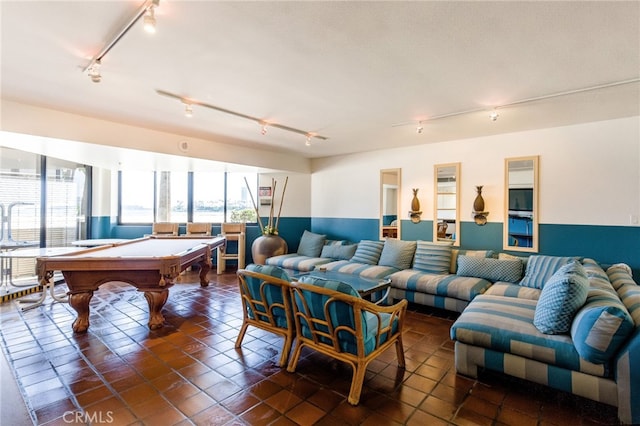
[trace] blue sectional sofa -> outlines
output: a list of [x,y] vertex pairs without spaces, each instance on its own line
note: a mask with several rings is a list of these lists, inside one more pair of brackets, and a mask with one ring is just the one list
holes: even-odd
[[451,328],[451,336],[455,343],[455,360],[457,373],[477,378],[479,368],[489,369],[545,385],[617,407],[620,421],[626,424],[639,424],[640,419],[640,287],[632,279],[630,269],[625,265],[614,265],[605,272],[594,260],[586,259],[582,262],[587,273],[588,289],[586,300],[573,317],[570,324],[569,333],[549,334],[542,333],[535,324],[536,314],[540,299],[487,294],[476,297],[463,312]]
[[[391,281],[390,301],[405,299],[410,302],[461,313],[451,328],[451,336],[455,343],[455,360],[457,373],[477,378],[479,369],[489,369],[545,385],[617,407],[621,423],[640,424],[640,287],[633,280],[630,267],[623,264],[614,265],[605,270],[593,259],[533,255],[527,258],[484,250],[467,251],[436,243],[388,239],[384,241],[362,241],[356,244],[345,241],[327,241],[324,236],[305,232],[297,253],[268,258],[267,264],[302,272],[318,268],[375,278],[388,277]],[[309,250],[310,239],[314,239],[313,250]]]

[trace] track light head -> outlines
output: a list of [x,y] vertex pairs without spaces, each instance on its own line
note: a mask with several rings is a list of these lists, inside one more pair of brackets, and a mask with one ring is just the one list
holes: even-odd
[[192,105],[188,103],[185,103],[185,115],[188,119],[189,118],[193,117],[193,112]]
[[489,119],[490,117],[491,121],[495,121],[494,122],[499,118],[499,116],[498,112],[494,109],[489,115]]
[[151,5],[146,11],[144,15],[144,30],[149,33],[155,33],[156,31],[156,22],[154,10],[155,6]]
[[311,146],[311,135],[309,134],[307,134],[306,139],[305,145],[307,146]]
[[101,63],[100,59],[97,59],[91,64],[87,70],[87,73],[89,77],[90,77],[92,82],[96,83],[100,83],[102,78],[101,75],[100,71]]
[[420,121],[417,126],[416,128],[416,132],[419,134],[421,134],[422,133],[424,129],[422,125],[422,121]]

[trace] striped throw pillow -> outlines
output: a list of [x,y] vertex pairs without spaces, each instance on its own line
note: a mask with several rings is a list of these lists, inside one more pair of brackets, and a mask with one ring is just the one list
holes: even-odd
[[542,289],[544,285],[557,270],[577,258],[571,257],[564,257],[537,255],[531,255],[527,263],[525,275],[519,284],[526,287]]
[[452,251],[451,243],[441,244],[418,240],[417,245],[416,252],[414,260],[413,269],[419,270],[425,272],[437,274],[449,274]]
[[377,265],[381,255],[383,249],[384,243],[383,241],[362,240],[358,244],[358,246],[355,253],[351,259],[351,262],[366,264]]

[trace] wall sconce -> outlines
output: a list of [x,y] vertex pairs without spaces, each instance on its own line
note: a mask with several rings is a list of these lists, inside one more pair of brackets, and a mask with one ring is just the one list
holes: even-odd
[[413,198],[411,202],[411,210],[409,211],[409,215],[413,223],[419,223],[421,220],[421,215],[422,211],[420,211],[420,203],[418,198],[417,195],[419,189],[418,188],[414,188],[413,190],[412,188],[413,194]]
[[476,186],[477,195],[474,201],[473,206],[473,213],[472,213],[474,220],[477,225],[482,226],[487,223],[487,217],[489,214],[489,212],[485,211],[485,202],[482,196],[482,190],[483,186]]

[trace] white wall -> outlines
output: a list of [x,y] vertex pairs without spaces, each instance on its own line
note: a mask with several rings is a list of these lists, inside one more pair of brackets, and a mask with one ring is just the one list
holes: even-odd
[[[276,187],[274,203],[274,217],[277,216],[281,201],[284,186],[286,181],[286,189],[282,206],[282,213],[281,217],[311,217],[311,211],[310,198],[311,176],[308,174],[294,173],[271,173],[267,174],[260,174],[259,181],[259,186],[272,186],[272,177],[277,182]],[[263,218],[269,218],[269,207],[265,206],[260,206],[260,216]]]
[[[211,167],[202,159],[218,162],[223,166],[231,164],[248,166],[273,170],[289,170],[293,172],[306,173],[310,172],[310,161],[299,156],[221,143],[114,122],[24,104],[1,99],[2,120],[0,122],[0,144],[20,149],[109,169],[117,169],[130,166],[162,169],[184,167],[193,170],[197,167]],[[12,132],[18,134],[13,137],[2,136],[2,132]],[[20,135],[32,135],[37,137],[20,138]],[[186,152],[182,149],[185,143],[188,148]],[[149,152],[161,154],[149,156]],[[88,155],[92,162],[87,161]]]
[[439,143],[312,160],[311,217],[379,218],[379,170],[386,168],[402,168],[401,208],[403,219],[407,219],[412,195],[411,188],[420,188],[419,195],[424,219],[433,220],[433,168],[435,164],[461,162],[461,220],[470,221],[476,185],[482,185],[489,222],[504,222],[504,158],[534,155],[540,155],[540,223],[556,224],[631,225],[630,215],[637,217],[640,213],[640,116],[584,124]]

